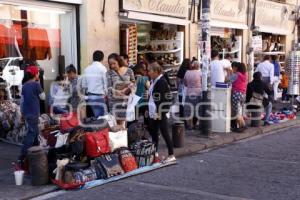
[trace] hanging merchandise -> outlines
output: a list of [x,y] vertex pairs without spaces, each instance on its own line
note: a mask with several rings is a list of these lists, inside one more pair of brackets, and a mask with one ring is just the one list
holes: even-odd
[[288,94],[291,95],[299,95],[299,88],[300,86],[299,81],[300,75],[299,77],[300,69],[300,51],[293,51],[290,53],[289,64],[287,69],[287,73],[289,76],[289,83]]

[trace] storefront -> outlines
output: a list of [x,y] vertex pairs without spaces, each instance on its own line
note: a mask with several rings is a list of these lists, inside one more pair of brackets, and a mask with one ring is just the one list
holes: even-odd
[[293,22],[289,21],[289,17],[291,10],[288,5],[265,0],[258,0],[256,4],[255,26],[257,27],[257,32],[254,33],[254,37],[259,45],[256,45],[255,52],[255,66],[259,63],[265,55],[273,55],[278,56],[281,65],[283,69],[286,67],[286,55],[290,49],[293,38]]
[[138,1],[122,0],[120,7],[120,25],[121,29],[120,40],[120,52],[128,54],[130,59],[131,64],[135,64],[148,53],[153,54],[156,59],[163,65],[164,69],[177,69],[183,60],[185,52],[184,50],[185,46],[185,26],[188,25],[188,0],[182,0],[174,1],[170,0],[166,1],[152,1],[148,0],[142,1]]
[[248,0],[230,0],[226,1],[218,0],[211,0],[211,49],[215,49],[220,52],[220,56],[224,58],[225,54],[230,54],[233,58],[233,60],[241,62],[243,60],[242,55],[245,54],[243,49],[244,41],[243,32],[248,29],[247,22],[247,16]]
[[29,63],[36,62],[44,72],[44,76],[45,86],[49,86],[50,82],[54,80],[59,73],[66,65],[73,64],[78,67],[76,16],[76,8],[74,4],[78,4],[82,1],[75,1],[57,0],[52,2],[29,0],[25,1],[17,0],[3,0],[0,5],[0,59],[2,75],[8,81],[10,85],[20,85],[23,75],[23,66]]

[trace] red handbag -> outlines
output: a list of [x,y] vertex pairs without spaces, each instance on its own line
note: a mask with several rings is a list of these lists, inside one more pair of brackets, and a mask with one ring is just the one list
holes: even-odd
[[86,148],[86,153],[88,157],[96,158],[102,155],[110,152],[109,141],[109,129],[107,128],[102,130],[94,132],[86,132],[85,136]]
[[119,159],[122,167],[125,172],[126,173],[134,170],[138,168],[135,158],[131,152],[126,148],[121,148],[119,151]]
[[60,119],[60,129],[61,133],[67,133],[69,132],[76,127],[79,126],[79,120],[77,114],[78,113],[66,113],[68,114],[63,114],[61,118]]

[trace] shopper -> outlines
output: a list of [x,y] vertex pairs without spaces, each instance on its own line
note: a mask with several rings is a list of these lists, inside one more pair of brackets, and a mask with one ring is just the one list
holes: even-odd
[[78,78],[77,71],[74,65],[72,64],[66,67],[66,72],[68,80],[70,83],[70,97],[68,101],[69,102],[71,106],[70,111],[73,112],[78,112],[78,107],[80,103],[81,100],[79,96]]
[[224,74],[225,78],[232,72],[231,62],[232,64],[232,56],[230,54],[226,54],[223,60],[222,61],[224,70]]
[[211,65],[211,84],[212,86],[216,86],[216,83],[219,82],[224,83],[225,81],[224,67],[223,63],[219,60],[219,52],[216,50],[212,50],[211,56],[212,60]]
[[198,120],[197,107],[201,100],[201,80],[202,82],[201,75],[200,64],[197,60],[191,63],[191,64],[188,71],[186,73],[184,79],[184,84],[186,88],[185,101],[185,109],[184,107],[185,114],[185,118],[188,119],[187,122],[187,128],[191,130],[195,128],[197,124]]
[[[263,107],[266,113],[266,114],[264,118],[264,125],[269,125],[270,123],[269,121],[270,115],[272,111],[272,104],[270,100],[270,95],[271,97],[272,92],[269,86],[262,80],[262,76],[261,72],[255,72],[253,76],[253,81],[247,85],[247,91],[246,98],[247,108],[248,112],[255,111]],[[259,104],[255,104],[251,103],[251,98],[255,98],[255,102],[260,102]]]
[[283,91],[282,92],[282,102],[285,103],[289,102],[288,88],[289,82],[288,77],[285,71],[281,71],[281,75],[282,77],[280,86]]
[[183,60],[183,62],[180,67],[177,73],[177,79],[178,91],[179,109],[179,116],[181,120],[183,120],[184,114],[184,106],[183,102],[185,94],[184,93],[184,78],[187,71],[190,67],[191,62],[190,59],[187,58]]
[[165,162],[171,162],[176,160],[175,155],[174,157],[173,143],[168,130],[168,119],[166,115],[168,113],[171,103],[172,99],[169,86],[162,73],[163,73],[162,67],[156,62],[155,63],[150,64],[148,70],[149,68],[149,75],[151,79],[151,85],[149,91],[149,113],[150,121],[149,130],[152,140],[155,144],[157,153],[156,154],[156,158],[158,158],[159,131],[159,129],[166,143],[168,148],[168,153],[169,155]]
[[273,82],[274,81],[273,85],[274,97],[275,102],[279,97],[278,91],[278,87],[280,82],[280,76],[281,66],[279,62],[278,57],[277,55],[273,55],[272,58],[272,63],[274,66],[274,78]]
[[38,129],[40,110],[40,99],[45,101],[45,94],[43,91],[39,82],[39,70],[37,66],[30,66],[26,68],[26,75],[29,79],[24,85],[22,89],[21,111],[26,123],[27,131],[26,137],[24,139],[23,144],[19,158],[20,165],[21,165],[27,154],[27,150],[31,147],[38,144],[39,127]]
[[129,68],[125,66],[121,58],[118,54],[112,53],[114,54],[109,55],[108,60],[109,66],[110,68],[107,73],[108,91],[109,105],[109,109],[111,113],[115,116],[119,125],[123,125],[125,127],[126,114],[126,110],[128,97],[134,91],[135,85],[134,86],[135,80],[133,71]]
[[122,54],[120,55],[122,60],[123,60],[124,66],[131,68],[133,71],[134,65],[130,64],[129,56],[126,54]]
[[93,63],[87,67],[84,71],[84,75],[82,79],[82,86],[85,90],[86,95],[87,94],[88,98],[87,102],[90,107],[92,110],[94,117],[99,118],[97,117],[104,116],[105,114],[107,109],[106,107],[105,100],[107,93],[107,79],[106,77],[107,69],[102,63],[104,56],[103,52],[99,50],[98,50],[93,53]]
[[50,111],[54,113],[52,114],[65,114],[69,112],[68,107],[68,99],[70,95],[70,88],[68,84],[67,84],[64,76],[62,75],[58,75],[54,83],[51,84],[50,91],[48,97],[48,104],[51,108]]
[[271,56],[267,55],[264,57],[264,61],[259,64],[256,69],[255,72],[261,72],[262,76],[262,80],[271,87],[273,85],[274,81],[274,66],[270,61],[270,57]]
[[232,123],[233,131],[238,132],[242,132],[245,130],[246,126],[243,115],[243,108],[245,100],[247,85],[247,71],[245,63],[233,62],[232,65],[233,74],[230,77],[230,81],[232,84],[232,95],[231,99],[232,107]]

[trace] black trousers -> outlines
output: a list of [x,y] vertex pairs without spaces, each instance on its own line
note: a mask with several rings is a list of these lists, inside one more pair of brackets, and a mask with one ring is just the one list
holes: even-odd
[[170,155],[174,155],[173,143],[172,139],[169,134],[168,127],[168,120],[166,116],[166,114],[162,114],[162,116],[160,120],[156,120],[152,119],[149,120],[149,132],[152,138],[152,140],[156,146],[158,152],[159,136],[159,131],[160,131],[165,141],[168,148],[168,154]]

